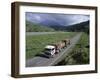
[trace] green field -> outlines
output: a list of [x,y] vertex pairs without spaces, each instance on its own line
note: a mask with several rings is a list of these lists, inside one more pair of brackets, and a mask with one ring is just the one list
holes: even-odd
[[33,57],[37,54],[39,54],[43,51],[45,46],[52,43],[58,42],[66,38],[70,38],[74,36],[76,33],[77,32],[59,32],[51,34],[37,35],[26,35],[26,59],[32,58]]
[[[89,35],[85,33],[83,33],[80,39],[74,48],[71,52],[69,56],[67,56],[64,60],[59,63],[59,65],[72,65],[76,64],[74,65],[79,64],[89,64]],[[69,59],[68,60],[68,58],[69,58]]]

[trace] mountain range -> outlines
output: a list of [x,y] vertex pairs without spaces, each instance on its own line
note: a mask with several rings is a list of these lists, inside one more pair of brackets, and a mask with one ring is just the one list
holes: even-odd
[[45,26],[45,30],[47,26],[47,31],[48,29],[53,30],[61,30],[66,31],[67,30],[68,31],[73,30],[74,31],[76,29],[80,29],[81,27],[81,30],[83,25],[86,26],[84,25],[89,25],[89,21],[90,17],[89,15],[75,14],[57,14],[43,13],[38,13],[26,12],[25,16],[26,14],[26,21],[29,25],[29,23],[32,24],[40,26],[43,26],[41,27]]

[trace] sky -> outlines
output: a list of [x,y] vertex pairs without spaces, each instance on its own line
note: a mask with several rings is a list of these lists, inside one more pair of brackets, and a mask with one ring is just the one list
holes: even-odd
[[88,21],[90,18],[90,16],[89,15],[79,14],[62,14],[56,13],[58,14],[52,13],[38,13],[26,12],[25,17],[26,15],[26,20],[37,24],[48,26],[59,26],[57,25],[62,26],[66,26],[76,24],[82,22]]

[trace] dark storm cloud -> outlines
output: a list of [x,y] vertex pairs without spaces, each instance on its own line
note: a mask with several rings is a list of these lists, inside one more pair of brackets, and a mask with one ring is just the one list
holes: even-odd
[[59,25],[66,26],[79,23],[81,22],[88,21],[90,17],[88,16],[90,15],[76,14],[57,14],[43,13],[36,13],[26,12],[26,20],[33,22],[33,23],[37,23],[43,25],[48,25],[46,26],[53,25]]

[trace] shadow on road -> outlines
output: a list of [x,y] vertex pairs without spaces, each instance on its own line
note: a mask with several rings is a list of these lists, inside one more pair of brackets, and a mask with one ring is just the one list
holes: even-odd
[[50,57],[45,54],[37,54],[36,56],[47,58],[50,59],[48,58]]

